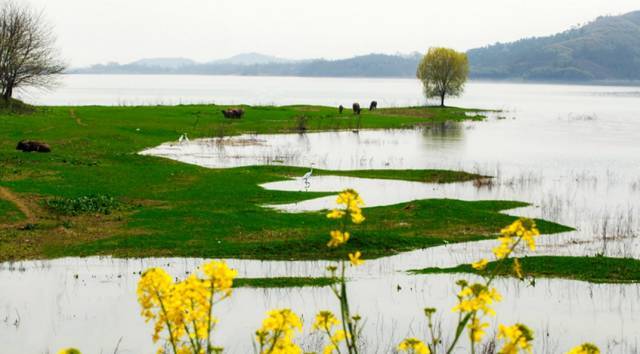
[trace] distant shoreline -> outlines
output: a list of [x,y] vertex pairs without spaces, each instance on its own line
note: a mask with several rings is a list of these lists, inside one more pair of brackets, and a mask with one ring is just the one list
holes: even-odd
[[[71,71],[61,75],[66,76],[200,76],[223,77],[231,77],[288,78],[337,79],[397,79],[418,80],[410,76],[314,76],[288,75],[259,75],[237,74],[239,73],[229,74],[177,73],[120,73],[88,72],[75,72]],[[617,86],[640,87],[640,80],[591,80],[587,81],[565,80],[528,80],[515,78],[501,79],[475,78],[471,76],[468,82],[490,83],[494,83],[538,85],[561,85],[584,86]]]

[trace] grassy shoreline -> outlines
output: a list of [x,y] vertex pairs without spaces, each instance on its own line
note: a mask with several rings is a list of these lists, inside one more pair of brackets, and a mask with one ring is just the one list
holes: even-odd
[[[341,117],[335,108],[311,106],[267,107],[246,107],[246,116],[241,120],[225,120],[220,113],[221,106],[186,106],[136,107],[42,107],[29,115],[0,115],[0,169],[0,186],[10,191],[29,210],[33,220],[21,227],[0,228],[0,261],[71,256],[109,255],[121,257],[183,256],[187,257],[275,259],[336,259],[346,256],[325,246],[331,225],[321,212],[294,214],[280,213],[260,206],[268,204],[289,203],[330,194],[326,193],[269,191],[259,188],[259,184],[300,176],[307,169],[284,166],[258,166],[224,169],[209,169],[136,153],[144,148],[174,140],[185,131],[190,137],[217,136],[220,124],[225,134],[290,132],[300,114],[308,115],[308,132],[339,124],[341,129],[349,129],[356,119],[346,112]],[[380,257],[420,248],[455,242],[471,241],[495,236],[500,227],[515,219],[499,212],[527,204],[518,202],[496,201],[468,202],[442,199],[420,201],[367,209],[368,222],[353,229],[354,239],[342,253],[358,248],[368,258]],[[466,113],[479,111],[448,108],[396,108],[363,113],[361,128],[404,128],[448,118],[459,120],[471,119]],[[389,178],[438,183],[472,180],[481,176],[462,172],[430,170],[367,170],[363,171],[320,171],[316,173],[375,178]],[[77,215],[66,215],[47,207],[47,200],[56,199],[63,203],[88,196],[106,196],[114,198],[122,208],[109,213],[88,212]],[[52,145],[50,154],[22,153],[15,150],[15,143],[22,139],[42,140]],[[568,231],[568,227],[539,221],[542,232],[549,233]]]
[[[594,283],[640,283],[640,260],[628,258],[616,258],[596,256],[592,257],[548,256],[533,256],[518,258],[522,266],[524,277],[557,278],[582,281]],[[427,268],[411,272],[415,274],[440,274],[463,273],[480,274],[480,272],[474,269],[468,263],[454,267],[446,268]],[[502,276],[513,277],[512,268],[514,259],[508,259],[506,265],[497,273]],[[491,272],[496,269],[497,262],[490,262],[487,266],[487,271]]]

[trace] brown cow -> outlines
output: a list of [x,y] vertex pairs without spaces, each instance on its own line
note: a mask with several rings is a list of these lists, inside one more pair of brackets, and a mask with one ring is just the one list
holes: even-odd
[[237,109],[234,108],[230,109],[222,110],[222,112],[225,118],[236,119],[241,119],[244,114],[244,110],[242,109]]

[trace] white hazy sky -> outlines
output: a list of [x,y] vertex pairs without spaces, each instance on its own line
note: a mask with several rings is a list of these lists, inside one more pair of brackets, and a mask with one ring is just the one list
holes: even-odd
[[203,61],[221,58],[244,52],[257,52],[288,58],[342,58],[361,54],[424,51],[431,46],[446,46],[464,50],[500,41],[511,41],[525,37],[551,34],[607,14],[619,14],[640,9],[639,0],[387,0],[167,0],[16,0],[43,10],[49,22],[54,26],[63,56],[73,67],[110,61],[127,62],[146,57],[185,57]]

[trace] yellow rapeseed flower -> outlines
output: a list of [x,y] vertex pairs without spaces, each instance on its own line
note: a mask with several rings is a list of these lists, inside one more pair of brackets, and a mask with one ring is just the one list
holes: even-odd
[[334,344],[329,344],[325,346],[322,353],[325,354],[333,354],[334,352],[337,348]]
[[331,239],[326,246],[331,247],[337,247],[347,242],[350,236],[348,232],[343,232],[339,230],[335,230],[330,232]]
[[600,351],[598,347],[591,343],[585,343],[575,347],[565,354],[600,354]]
[[477,318],[473,318],[473,320],[469,323],[468,327],[471,340],[476,343],[481,341],[485,334],[485,328],[489,327],[489,323],[483,323]]
[[471,264],[474,269],[479,270],[483,270],[487,267],[488,261],[488,260],[483,258],[483,259],[480,260]]
[[505,343],[502,349],[497,353],[502,354],[518,354],[521,350],[530,353],[532,352],[533,333],[527,326],[518,323],[512,326],[499,325],[499,330],[497,336],[498,339],[503,339]]
[[294,332],[302,330],[302,323],[300,319],[294,312],[289,309],[280,309],[267,312],[268,316],[263,321],[262,327],[256,333],[256,338],[262,349],[261,354],[302,354],[301,348],[293,342]]
[[519,259],[515,258],[513,264],[513,270],[515,274],[519,279],[523,279],[524,277],[521,264],[519,260]]
[[406,338],[398,345],[397,350],[400,352],[406,352],[410,354],[430,354],[430,351],[427,345],[423,344],[425,343],[420,340],[415,338]]
[[534,220],[527,218],[520,218],[512,223],[512,224],[502,229],[501,232],[502,236],[505,237],[512,238],[510,237],[522,238],[527,244],[532,251],[535,250],[535,237],[539,236],[540,234],[539,230],[538,230]]
[[233,279],[237,276],[237,270],[230,269],[224,261],[211,261],[202,267],[204,273],[208,280],[212,282],[212,285],[215,291],[229,291],[232,287],[233,283]]
[[346,213],[347,212],[337,209],[333,209],[333,210],[329,212],[326,216],[330,219],[339,219],[343,217]]
[[62,349],[57,353],[60,354],[81,354],[81,353],[78,349],[72,348],[65,348],[67,349]]
[[479,311],[492,316],[495,315],[495,311],[489,306],[496,302],[501,301],[501,296],[495,288],[490,289],[483,285],[478,283],[470,286],[465,286],[457,295],[459,302],[452,310],[454,312],[458,312],[469,313]]
[[350,261],[353,266],[358,266],[363,264],[365,262],[359,258],[361,257],[361,251],[356,251],[355,253],[350,253],[348,254]]
[[323,330],[327,331],[331,329],[331,328],[339,323],[338,319],[335,316],[331,311],[320,311],[316,316],[315,321],[313,325],[313,330]]
[[503,259],[509,256],[511,252],[511,248],[514,242],[514,241],[511,237],[507,236],[502,236],[504,237],[499,237],[498,240],[500,243],[498,247],[493,248],[493,252],[497,259]]
[[365,205],[362,199],[356,191],[352,189],[347,189],[340,193],[339,194],[336,200],[337,204],[343,205],[351,212],[359,212],[361,207]]
[[337,330],[331,337],[331,341],[334,343],[339,343],[347,338],[350,338],[349,334],[343,330]]
[[351,219],[354,224],[359,224],[365,221],[365,218],[360,211],[358,212],[351,213]]

